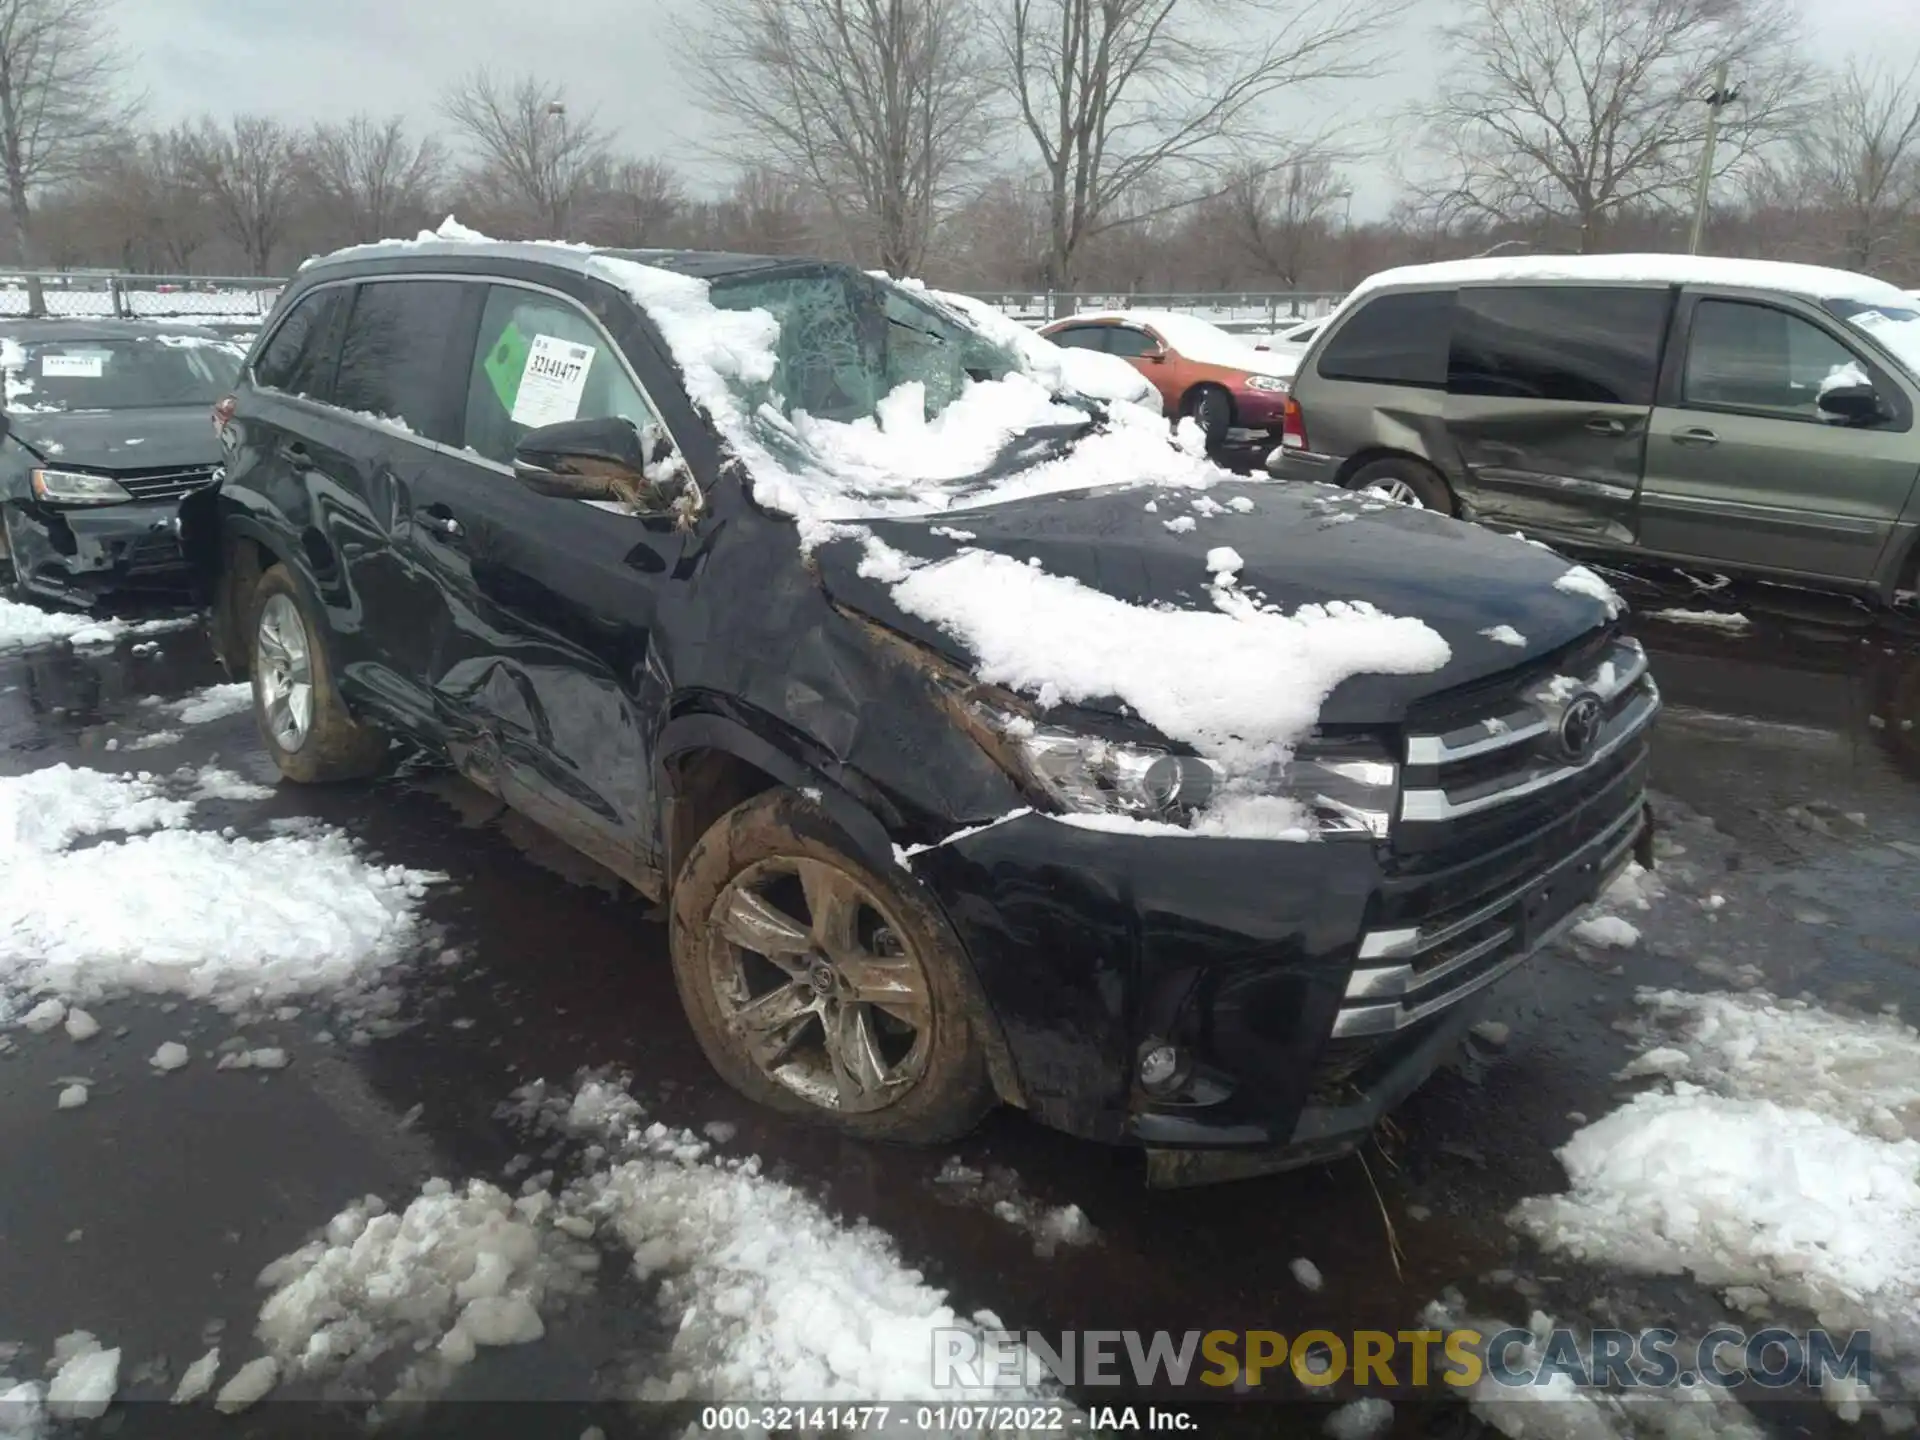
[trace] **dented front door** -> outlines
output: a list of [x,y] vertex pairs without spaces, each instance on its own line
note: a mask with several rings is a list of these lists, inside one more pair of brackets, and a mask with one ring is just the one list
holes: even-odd
[[[636,880],[651,863],[654,838],[651,758],[646,750],[664,689],[652,638],[661,586],[668,584],[689,540],[669,516],[640,517],[598,504],[537,494],[512,476],[512,448],[529,429],[565,420],[622,415],[645,427],[652,416],[610,338],[572,302],[550,293],[497,283],[490,289],[469,374],[462,455],[445,455],[416,502],[424,523],[413,533],[416,560],[434,579],[446,602],[430,665],[435,699],[453,720],[448,746],[470,776],[601,862]],[[562,352],[585,361],[557,381],[543,358]]]

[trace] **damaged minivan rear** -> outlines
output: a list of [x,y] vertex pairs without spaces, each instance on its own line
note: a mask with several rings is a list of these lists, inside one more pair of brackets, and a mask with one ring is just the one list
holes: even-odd
[[1552,940],[1650,840],[1643,781],[1658,692],[1604,582],[1536,546],[1360,494],[1237,480],[1140,400],[1133,371],[1053,346],[976,303],[817,261],[492,242],[449,229],[315,261],[288,288],[215,420],[227,458],[221,485],[188,501],[182,522],[224,663],[251,679],[262,740],[288,778],[315,783],[373,775],[401,741],[444,756],[464,775],[668,906],[671,961],[689,1023],[719,1074],[758,1102],[872,1138],[934,1143],[964,1132],[1001,1101],[1076,1135],[1145,1148],[1152,1179],[1170,1184],[1295,1165],[1348,1150],[1445,1058],[1474,1014],[1471,998]]

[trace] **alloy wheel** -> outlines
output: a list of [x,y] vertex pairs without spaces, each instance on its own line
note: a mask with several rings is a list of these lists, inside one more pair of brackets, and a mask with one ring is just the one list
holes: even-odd
[[1424,509],[1424,503],[1414,489],[1404,480],[1396,478],[1377,481],[1366,485],[1361,492],[1396,503]]
[[261,698],[267,724],[276,743],[287,753],[299,750],[310,730],[313,716],[312,660],[305,625],[294,602],[284,594],[271,594],[262,609],[256,635],[256,650]]
[[767,1078],[821,1108],[850,1112],[879,1110],[907,1093],[925,1073],[932,1041],[933,999],[923,962],[902,937],[907,933],[876,894],[848,871],[821,859],[775,856],[747,867],[722,891],[709,916],[707,954],[709,976],[723,1022],[749,1061]]

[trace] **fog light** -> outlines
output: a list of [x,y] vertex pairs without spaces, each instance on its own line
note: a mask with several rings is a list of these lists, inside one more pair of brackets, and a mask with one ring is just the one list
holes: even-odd
[[1167,1043],[1149,1041],[1141,1050],[1138,1068],[1139,1082],[1144,1089],[1158,1093],[1171,1089],[1178,1081],[1184,1069],[1183,1057],[1175,1046]]

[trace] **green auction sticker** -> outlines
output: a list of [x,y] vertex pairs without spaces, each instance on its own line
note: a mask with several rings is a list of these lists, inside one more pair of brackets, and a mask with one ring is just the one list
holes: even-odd
[[515,323],[510,321],[483,363],[492,388],[504,411],[511,414],[515,406],[531,345]]

